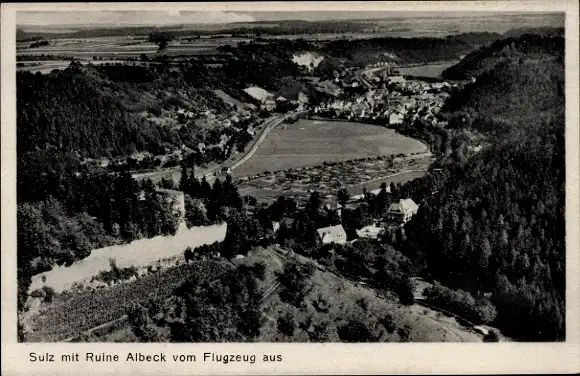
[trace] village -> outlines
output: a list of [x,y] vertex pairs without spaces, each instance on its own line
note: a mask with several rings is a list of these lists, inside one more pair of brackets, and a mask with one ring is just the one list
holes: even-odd
[[[457,88],[458,84],[451,84],[447,82],[434,82],[430,83],[414,79],[407,79],[401,75],[391,76],[384,72],[378,75],[373,75],[371,81],[373,85],[367,92],[329,100],[313,108],[313,113],[321,117],[347,120],[352,121],[371,122],[396,128],[405,122],[413,123],[418,118],[431,124],[445,126],[445,122],[440,121],[437,117],[445,100],[449,97],[451,91]],[[354,82],[350,87],[359,87],[358,83]]]

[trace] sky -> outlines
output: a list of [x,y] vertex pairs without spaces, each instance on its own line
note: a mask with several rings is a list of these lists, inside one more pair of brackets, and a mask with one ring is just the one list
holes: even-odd
[[184,24],[217,24],[260,21],[293,20],[305,20],[309,21],[322,20],[369,19],[408,17],[412,18],[419,17],[430,17],[496,16],[518,13],[478,12],[439,12],[435,13],[402,11],[394,12],[364,12],[324,11],[294,12],[261,12],[257,11],[251,12],[201,11],[181,11],[176,10],[144,11],[106,11],[102,10],[88,11],[19,11],[17,15],[17,23],[21,25],[42,26],[61,26],[82,25],[87,27],[104,26],[155,25],[154,26]]

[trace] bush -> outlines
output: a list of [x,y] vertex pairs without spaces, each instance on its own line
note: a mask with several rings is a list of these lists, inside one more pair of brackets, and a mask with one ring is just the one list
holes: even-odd
[[348,323],[343,325],[338,328],[338,335],[341,341],[346,342],[354,343],[361,342],[372,342],[377,339],[374,337],[366,324],[360,321],[356,320],[350,320]]
[[43,289],[36,289],[30,293],[30,297],[35,298],[39,298],[43,299],[45,295]]
[[398,329],[397,332],[397,333],[403,342],[407,342],[409,340],[411,332],[411,328],[409,325],[405,325],[404,327]]
[[361,307],[365,312],[368,310],[368,301],[366,298],[362,297],[362,298],[357,299],[356,304]]
[[309,337],[310,341],[315,342],[328,342],[330,334],[329,323],[328,321],[321,321],[312,325],[312,330],[308,332]]
[[313,305],[316,310],[321,313],[327,313],[329,310],[329,304],[328,300],[321,295],[319,295],[317,299],[313,302]]
[[294,317],[291,312],[287,312],[284,316],[279,317],[277,321],[277,327],[280,333],[281,333],[287,336],[293,336],[296,328],[296,322],[294,319]]
[[310,281],[308,276],[297,263],[293,263],[286,266],[282,272],[278,272],[278,280],[282,286],[282,290],[279,295],[282,300],[295,306],[300,306],[304,298],[310,290]]
[[55,293],[54,289],[48,286],[43,286],[42,290],[44,291],[44,302],[48,302],[48,303],[52,302],[54,297]]
[[484,335],[484,342],[499,342],[499,337],[496,331],[492,329],[485,337]]
[[424,290],[424,294],[428,301],[434,305],[452,312],[466,319],[478,324],[484,324],[492,322],[495,318],[497,313],[494,305],[486,299],[476,301],[471,294],[462,290],[453,290],[445,287],[439,284],[436,284]]
[[380,322],[384,327],[389,334],[392,334],[396,328],[396,324],[394,322],[393,318],[391,314],[386,314],[383,319],[380,320]]
[[412,281],[408,278],[407,278],[400,282],[396,292],[399,297],[401,304],[405,306],[410,306],[414,304],[415,300],[414,294],[415,290],[415,287]]
[[265,279],[266,273],[266,266],[265,262],[261,261],[253,265],[253,270],[255,277],[263,281]]

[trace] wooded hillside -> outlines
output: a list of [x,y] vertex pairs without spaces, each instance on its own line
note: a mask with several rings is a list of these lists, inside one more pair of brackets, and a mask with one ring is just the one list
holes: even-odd
[[[565,175],[563,63],[561,59],[563,41],[556,39],[532,39],[540,43],[540,52],[545,58],[537,61],[538,49],[533,47],[511,56],[493,57],[492,51],[497,51],[498,43],[471,59],[470,67],[490,66],[491,70],[477,77],[477,81],[449,100],[446,110],[454,112],[450,127],[472,127],[488,134],[492,144],[463,165],[457,166],[454,174],[437,194],[423,203],[417,215],[406,228],[407,252],[416,263],[423,263],[425,273],[446,285],[467,290],[476,295],[490,294],[490,301],[496,305],[498,313],[495,324],[509,335],[526,340],[562,340],[565,336]],[[523,37],[519,42],[497,42],[506,46],[522,46],[531,37]]]

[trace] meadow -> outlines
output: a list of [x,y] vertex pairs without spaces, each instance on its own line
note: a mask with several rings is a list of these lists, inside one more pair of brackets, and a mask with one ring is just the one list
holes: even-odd
[[257,174],[266,171],[273,171],[317,165],[323,162],[336,162],[360,158],[403,153],[408,154],[427,151],[426,146],[417,140],[404,136],[386,128],[373,125],[359,123],[324,121],[301,119],[293,124],[279,126],[270,132],[252,157],[245,163],[234,170],[233,175],[238,177]]
[[447,62],[435,64],[429,64],[416,66],[406,67],[400,67],[396,68],[400,73],[401,75],[405,75],[421,77],[437,78],[441,78],[441,73],[446,69],[455,64],[457,62],[451,61],[452,62]]

